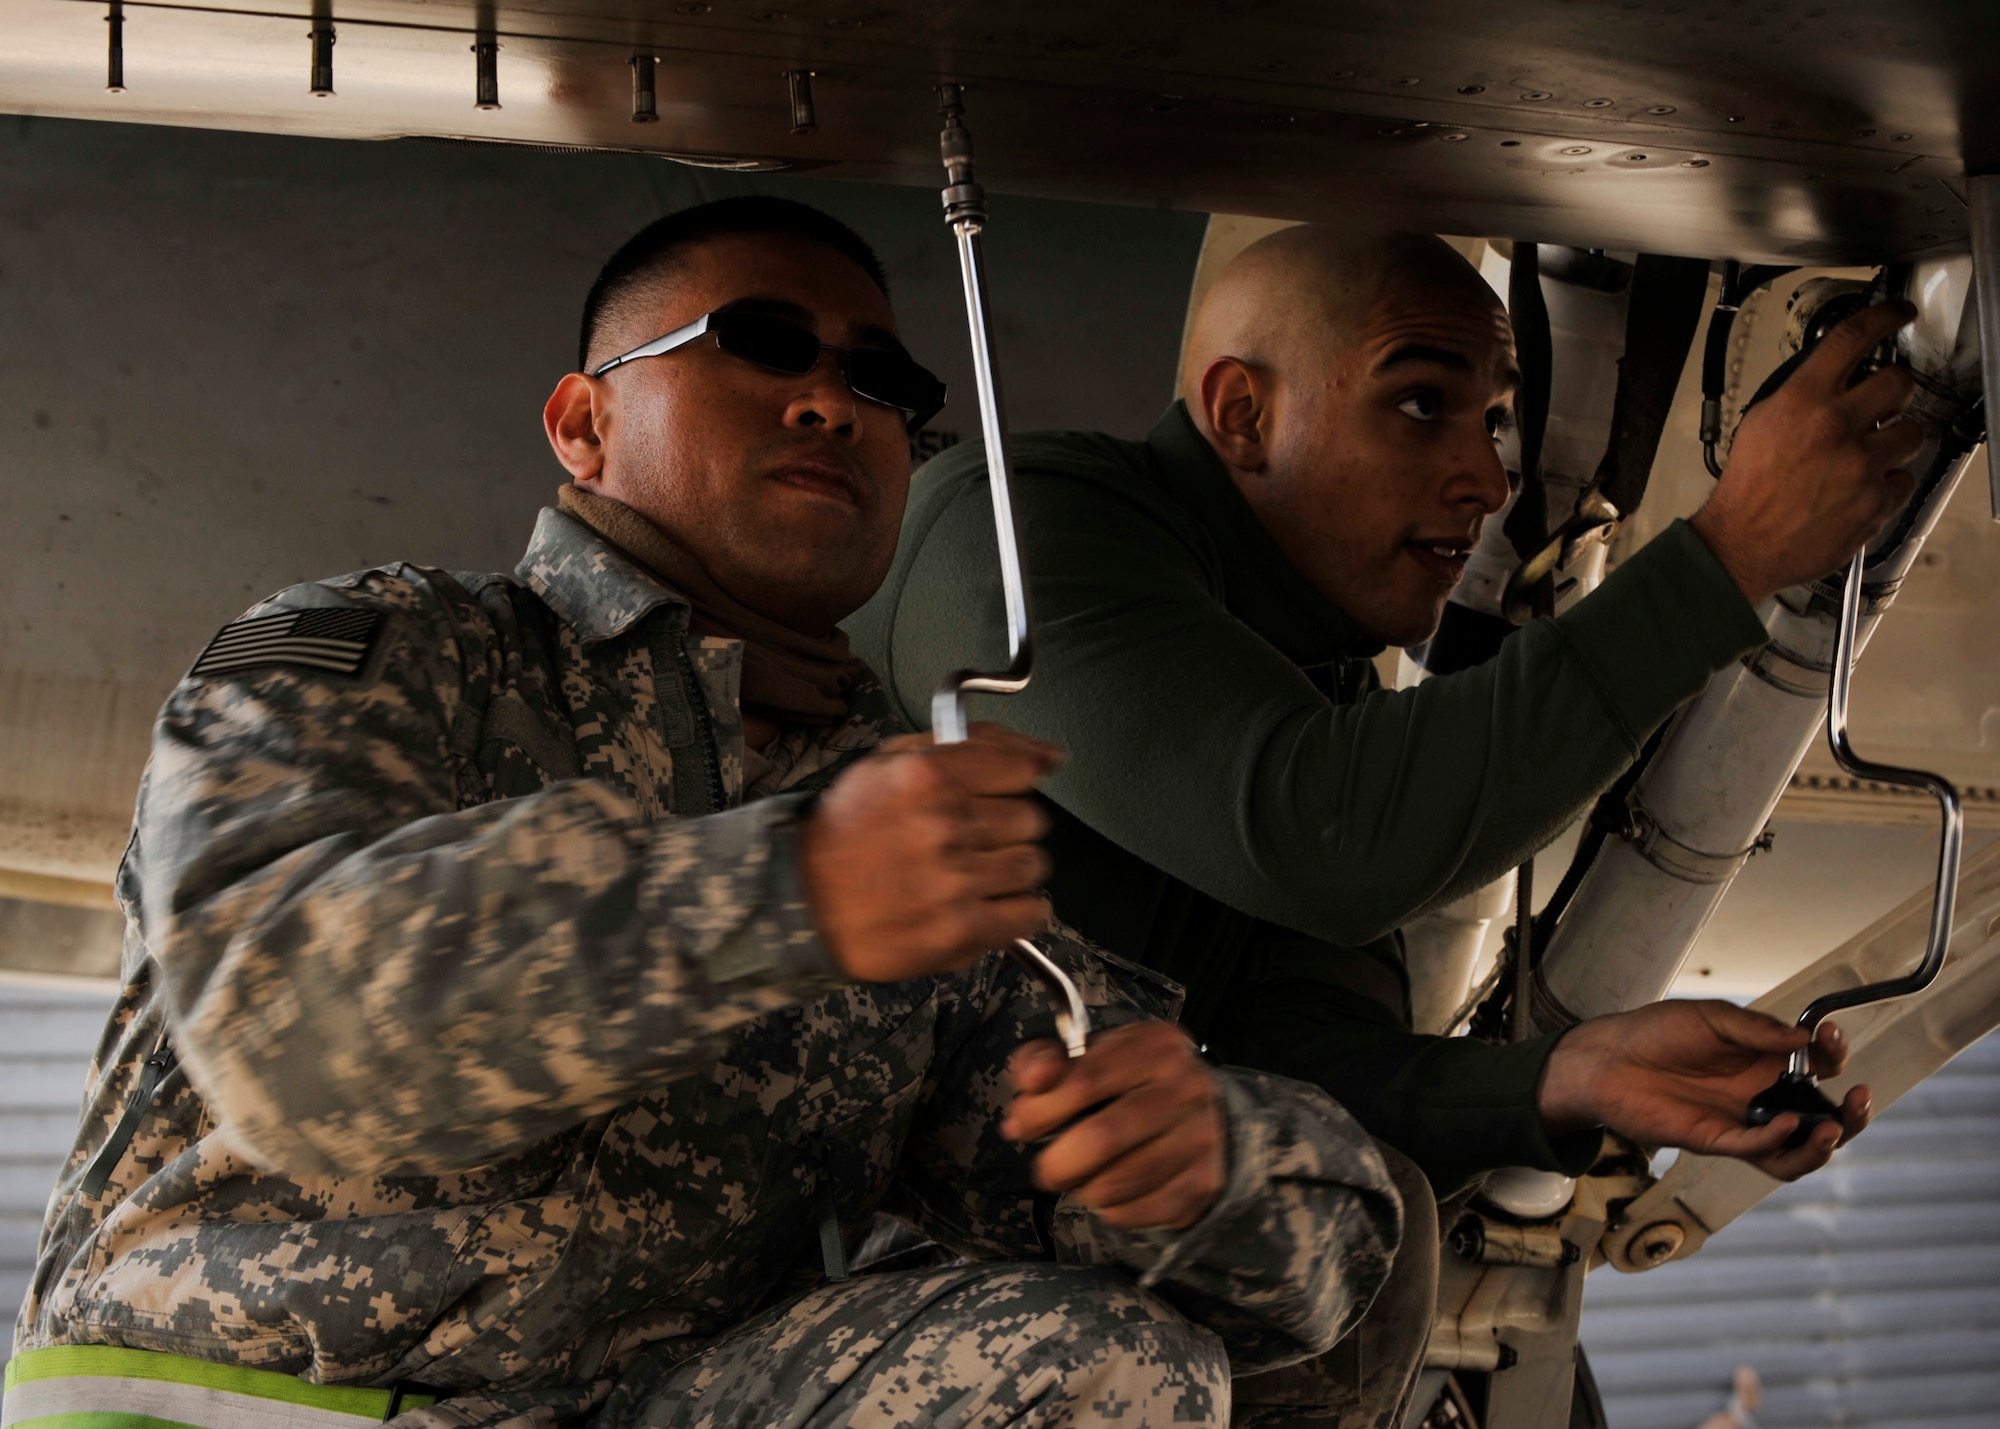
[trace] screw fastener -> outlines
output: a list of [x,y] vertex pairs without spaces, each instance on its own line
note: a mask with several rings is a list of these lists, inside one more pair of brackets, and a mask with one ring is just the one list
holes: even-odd
[[312,48],[309,91],[314,97],[331,97],[334,93],[333,61],[332,54],[336,38],[332,21],[321,19],[309,33]]
[[816,72],[806,69],[795,69],[787,72],[791,119],[791,133],[795,135],[808,135],[816,133],[818,127],[811,80]]
[[1635,1263],[1649,1268],[1665,1263],[1685,1246],[1686,1234],[1682,1227],[1672,1222],[1660,1222],[1648,1227],[1633,1238],[1631,1255]]
[[649,53],[634,54],[629,61],[633,76],[632,123],[656,123],[659,118],[656,106],[656,76],[657,56]]

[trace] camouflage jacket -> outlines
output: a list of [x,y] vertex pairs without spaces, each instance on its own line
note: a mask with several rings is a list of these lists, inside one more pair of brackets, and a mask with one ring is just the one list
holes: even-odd
[[[1169,1240],[1121,1234],[1032,1190],[1026,1153],[997,1136],[1007,1053],[1047,1027],[1039,991],[1000,957],[958,975],[891,986],[845,982],[817,938],[802,891],[795,829],[812,791],[881,738],[889,717],[872,682],[834,729],[785,731],[763,756],[745,751],[736,696],[741,644],[687,634],[687,603],[579,523],[546,510],[515,577],[462,577],[400,564],[286,591],[227,629],[164,706],[118,891],[128,919],[123,994],[97,1053],[77,1146],[54,1193],[16,1346],[109,1343],[280,1370],[322,1382],[432,1384],[467,1397],[466,1424],[587,1409],[644,1346],[688,1350],[821,1276],[816,1206],[833,1205],[849,1238],[885,1208],[958,1253],[986,1258],[1106,1260],[1129,1268],[1220,1334],[1243,1368],[1285,1362],[1327,1343],[1373,1295],[1399,1229],[1395,1194],[1369,1142],[1322,1092],[1250,1073],[1225,1074],[1232,1179],[1203,1223]],[[1053,934],[1105,1022],[1174,1014],[1173,986]],[[163,1038],[180,1056],[97,1198],[82,1183]],[[350,674],[312,663],[314,650],[365,648]]]

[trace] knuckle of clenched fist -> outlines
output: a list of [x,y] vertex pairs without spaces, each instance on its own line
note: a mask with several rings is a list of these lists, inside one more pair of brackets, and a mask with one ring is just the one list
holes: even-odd
[[1117,1228],[1129,1230],[1145,1229],[1140,1213],[1128,1206],[1119,1205],[1106,1208],[1093,1208],[1100,1217]]
[[1201,1184],[1185,1183],[1174,1199],[1173,1219],[1171,1225],[1177,1228],[1184,1228],[1197,1220],[1213,1197],[1213,1192],[1207,1192]]
[[977,940],[977,946],[987,950],[998,949],[1019,939],[1031,937],[1042,926],[1040,921],[1024,916],[1011,914],[998,915],[984,926],[982,937]]
[[1093,1176],[1087,1187],[1088,1197],[1099,1205],[1125,1206],[1134,1200],[1145,1188],[1142,1180],[1126,1169]]
[[[1099,1058],[1087,1054],[1084,1058],[1073,1060],[1068,1064],[1065,1091],[1079,1107],[1093,1106],[1104,1100],[1100,1087]],[[1107,1113],[1101,1110],[1097,1115],[1091,1117],[1079,1127],[1079,1131],[1094,1130],[1097,1122]]]
[[971,916],[960,907],[948,905],[935,911],[926,926],[927,936],[926,940],[934,950],[941,952],[954,952],[972,944],[977,937]]
[[1191,1224],[1199,1217],[1207,1202],[1200,1186],[1188,1185],[1175,1198],[1171,1226],[1183,1228]]
[[1078,1148],[1084,1166],[1091,1168],[1092,1172],[1098,1172],[1115,1158],[1118,1148],[1118,1138],[1113,1127],[1106,1124],[1106,1118],[1101,1114],[1089,1118],[1079,1127]]
[[917,845],[927,854],[933,857],[942,857],[958,844],[961,832],[961,821],[942,811],[930,811],[918,818],[915,825]]
[[896,778],[905,797],[926,801],[936,798],[944,787],[945,779],[938,758],[923,752],[916,752],[913,757],[896,761]]

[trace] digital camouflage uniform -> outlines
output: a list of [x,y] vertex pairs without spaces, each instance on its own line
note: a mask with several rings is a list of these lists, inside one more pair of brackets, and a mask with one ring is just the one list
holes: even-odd
[[[393,566],[287,591],[227,630],[164,707],[117,891],[128,920],[122,995],[97,1056],[76,1148],[55,1191],[16,1345],[111,1344],[287,1372],[320,1383],[437,1386],[445,1402],[402,1415],[403,1426],[815,1422],[1204,1422],[1226,1412],[1227,1372],[1277,1365],[1324,1347],[1368,1303],[1399,1233],[1397,1199],[1368,1141],[1322,1092],[1252,1072],[1223,1073],[1231,1178],[1212,1212],[1181,1236],[1124,1234],[1030,1187],[1028,1153],[998,1137],[1008,1053],[1049,1023],[1040,992],[1006,959],[902,986],[845,982],[816,936],[802,888],[796,829],[811,793],[882,737],[891,720],[872,680],[833,729],[787,729],[763,755],[746,751],[737,706],[740,643],[687,635],[688,605],[579,522],[546,510],[514,579]],[[834,1220],[850,1245],[881,1209],[974,1263],[827,1280],[819,1227]],[[1102,1023],[1174,1014],[1173,986],[1059,935],[1043,940],[1077,977]],[[82,1184],[162,1039],[180,1055],[97,1198]],[[364,654],[352,675],[314,666],[305,632],[334,632]]]

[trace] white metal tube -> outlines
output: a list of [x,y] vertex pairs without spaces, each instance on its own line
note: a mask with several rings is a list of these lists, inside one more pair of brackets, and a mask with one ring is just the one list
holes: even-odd
[[[1535,1022],[1542,1030],[1653,1001],[1665,993],[1772,814],[1793,770],[1817,734],[1823,715],[1836,626],[1830,614],[1800,614],[1775,601],[1766,613],[1772,643],[1755,657],[1724,672],[1682,714],[1634,791],[1635,837],[1608,841],[1543,953]],[[1864,644],[1876,621],[1870,616],[1859,633]]]

